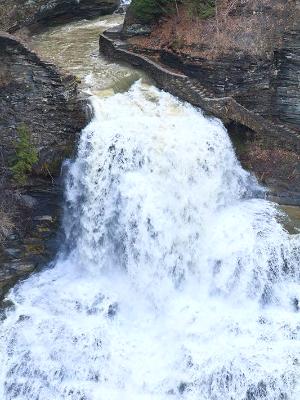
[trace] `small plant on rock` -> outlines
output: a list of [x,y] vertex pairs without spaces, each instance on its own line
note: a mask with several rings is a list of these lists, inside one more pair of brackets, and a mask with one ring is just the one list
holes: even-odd
[[184,42],[183,38],[177,35],[174,39],[171,44],[171,47],[175,50],[179,50],[183,48],[184,46]]
[[36,149],[33,145],[31,141],[31,137],[30,132],[28,128],[25,124],[21,124],[17,130],[18,134],[18,139],[15,145],[16,159],[14,164],[11,168],[11,172],[16,183],[21,184],[25,184],[27,180],[28,174],[30,174],[32,170],[33,165],[38,161],[38,154]]

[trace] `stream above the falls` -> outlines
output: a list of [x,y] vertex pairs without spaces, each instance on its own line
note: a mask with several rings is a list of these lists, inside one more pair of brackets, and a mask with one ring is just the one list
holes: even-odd
[[264,200],[264,190],[238,162],[226,130],[218,120],[204,116],[201,111],[154,87],[143,73],[128,66],[113,64],[98,55],[98,36],[101,31],[122,22],[122,16],[115,15],[53,28],[33,38],[32,44],[41,54],[80,78],[82,91],[89,93],[95,116],[82,133],[76,159],[70,162],[65,191],[64,244],[57,258],[49,267],[19,284],[9,292],[8,299],[14,304],[0,326],[0,398],[8,400],[170,400],[300,400],[300,260],[299,213],[297,208],[285,208],[291,217],[290,221],[275,204]]
[[40,34],[33,37],[31,43],[32,47],[36,49],[42,57],[52,62],[76,76],[81,80],[81,89],[85,92],[92,95],[103,96],[111,95],[114,93],[126,91],[138,78],[144,78],[145,81],[149,82],[145,74],[131,67],[112,63],[103,57],[99,56],[99,34],[109,28],[122,23],[124,18],[122,15],[115,14],[110,16],[100,17],[94,20],[86,20],[70,23],[66,25],[52,28]]

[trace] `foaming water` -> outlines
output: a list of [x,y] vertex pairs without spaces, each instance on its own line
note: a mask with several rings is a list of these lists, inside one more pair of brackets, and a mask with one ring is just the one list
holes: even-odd
[[299,276],[299,235],[289,235],[277,221],[278,211],[274,205],[258,197],[264,193],[237,161],[225,130],[217,120],[205,118],[199,110],[138,81],[128,92],[105,98],[93,98],[94,118],[82,134],[76,161],[71,165],[67,185],[65,226],[67,247],[53,268],[32,277],[15,288],[8,296],[15,306],[1,326],[1,399],[148,400],[186,399],[191,400],[299,400],[299,350],[300,328],[298,299],[300,295]]

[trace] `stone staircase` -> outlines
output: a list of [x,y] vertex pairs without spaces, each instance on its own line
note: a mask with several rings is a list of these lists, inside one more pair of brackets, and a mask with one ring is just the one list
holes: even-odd
[[[182,87],[184,81],[185,90],[189,90],[192,94],[192,98],[198,98],[201,105],[205,110],[220,118],[224,119],[224,116],[232,121],[232,119],[248,127],[258,134],[265,135],[270,138],[280,139],[281,145],[284,141],[284,146],[291,150],[295,150],[300,151],[300,133],[283,123],[275,123],[263,117],[259,114],[248,109],[243,106],[231,97],[224,97],[218,96],[207,89],[198,81],[187,76],[182,79],[176,78],[176,83]],[[296,141],[299,142],[297,147]]]
[[109,30],[100,36],[100,48],[102,52],[110,58],[127,62],[148,72],[160,88],[167,91],[185,101],[199,107],[206,112],[221,119],[225,122],[234,121],[249,128],[257,134],[261,139],[272,147],[280,146],[282,148],[300,153],[300,133],[283,123],[275,123],[259,114],[248,109],[231,97],[221,97],[210,91],[201,83],[197,80],[180,73],[173,71],[157,62],[147,56],[132,51],[124,40],[114,31],[111,35]]

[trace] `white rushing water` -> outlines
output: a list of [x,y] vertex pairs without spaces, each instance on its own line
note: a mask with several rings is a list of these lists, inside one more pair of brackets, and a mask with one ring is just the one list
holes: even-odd
[[121,0],[120,4],[121,2],[121,7],[122,5],[125,6],[129,6],[131,2],[131,0]]
[[300,325],[298,303],[300,296],[299,273],[299,235],[290,236],[278,222],[278,212],[274,205],[262,199],[255,198],[260,190],[248,173],[243,170],[237,161],[226,131],[217,120],[205,118],[200,111],[138,81],[128,92],[104,98],[93,97],[94,118],[82,134],[77,158],[70,168],[66,192],[67,211],[64,223],[66,231],[66,247],[53,267],[31,277],[11,291],[9,298],[15,305],[1,325],[0,399],[45,400],[160,400],[177,399],[200,400],[300,400]]

